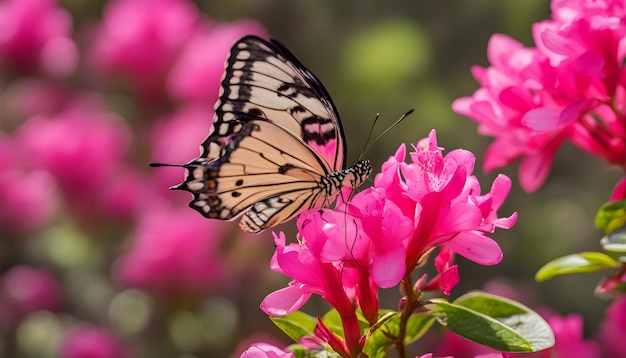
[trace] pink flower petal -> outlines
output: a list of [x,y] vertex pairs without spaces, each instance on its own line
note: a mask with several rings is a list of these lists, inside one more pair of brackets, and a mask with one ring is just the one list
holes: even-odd
[[451,240],[447,241],[443,245],[449,249],[472,261],[482,265],[494,265],[500,263],[503,257],[502,251],[498,244],[493,240],[485,236],[479,232],[461,232]]
[[560,115],[561,111],[557,108],[545,107],[536,108],[529,111],[524,115],[522,119],[522,123],[533,130],[533,132],[538,133],[542,133],[549,132],[561,126]]
[[609,200],[611,202],[620,200],[625,199],[626,199],[626,177],[622,178],[622,180],[621,178],[615,186]]
[[393,287],[399,283],[404,275],[406,267],[405,264],[405,252],[404,247],[399,247],[394,250],[376,254],[373,259],[371,273],[372,271],[372,277],[378,286],[382,288],[388,288]]
[[303,306],[311,296],[312,292],[306,290],[304,286],[299,285],[295,286],[289,286],[271,293],[265,297],[260,306],[261,309],[267,314],[271,316],[282,316],[288,314],[297,310]]

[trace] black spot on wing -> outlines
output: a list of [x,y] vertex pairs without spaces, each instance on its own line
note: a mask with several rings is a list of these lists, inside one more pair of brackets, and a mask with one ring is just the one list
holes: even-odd
[[[319,145],[326,145],[329,141],[337,139],[337,132],[333,126],[332,120],[326,118],[322,118],[317,116],[310,116],[312,117],[305,118],[302,122],[303,138],[305,142],[309,143],[314,142]],[[332,130],[324,130],[330,128]]]

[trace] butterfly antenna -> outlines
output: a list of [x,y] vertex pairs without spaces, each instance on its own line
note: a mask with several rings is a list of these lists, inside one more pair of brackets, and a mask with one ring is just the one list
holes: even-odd
[[152,167],[184,167],[184,164],[175,164],[157,163],[150,163],[149,166]]
[[373,141],[369,142],[373,129],[374,126],[378,117],[378,113],[377,115],[371,130],[370,129],[370,134],[368,137],[368,141],[365,143],[368,143],[362,153],[361,156],[371,149],[371,148],[379,139],[396,126],[401,122],[409,115],[414,112],[414,109],[411,109],[408,111],[398,119],[390,126],[375,138]]
[[359,160],[361,160],[367,149],[368,147],[369,149],[369,143],[373,133],[373,130],[379,118],[380,114],[381,113],[377,113],[375,118],[370,128],[370,130],[365,143],[364,148],[361,152],[360,157],[359,155]]

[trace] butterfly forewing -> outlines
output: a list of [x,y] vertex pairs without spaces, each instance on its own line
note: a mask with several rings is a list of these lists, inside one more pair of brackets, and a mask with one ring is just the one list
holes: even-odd
[[287,50],[276,42],[268,42],[255,37],[249,36],[241,39],[234,45],[226,62],[226,67],[219,99],[215,106],[215,117],[212,133],[203,144],[203,156],[211,159],[218,157],[223,143],[219,140],[233,131],[231,121],[244,115],[266,118],[281,125],[303,140],[307,144],[322,158],[327,161],[332,170],[339,170],[345,167],[344,140],[340,121],[334,105],[327,92],[319,80],[309,71]]

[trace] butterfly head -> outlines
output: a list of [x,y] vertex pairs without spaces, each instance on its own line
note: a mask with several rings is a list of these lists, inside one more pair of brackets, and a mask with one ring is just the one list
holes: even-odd
[[372,171],[372,168],[369,160],[361,160],[356,163],[353,167],[355,172],[355,183],[353,186],[355,187],[360,185],[368,178]]

